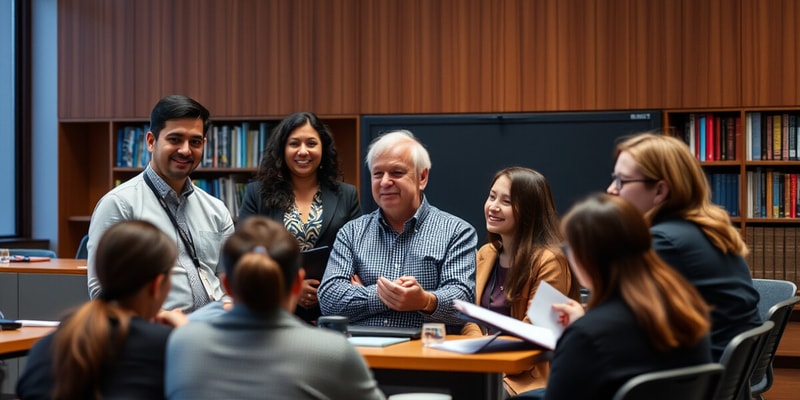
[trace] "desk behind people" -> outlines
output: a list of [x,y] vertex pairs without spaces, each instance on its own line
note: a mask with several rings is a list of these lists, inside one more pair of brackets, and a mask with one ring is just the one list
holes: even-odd
[[56,328],[52,327],[22,327],[16,330],[8,330],[0,331],[0,360],[18,357],[26,355],[30,349],[38,340],[52,332]]
[[43,262],[24,262],[12,263],[8,266],[0,267],[0,302],[5,317],[11,319],[22,319],[55,320],[67,309],[85,302],[88,298],[86,290],[86,260],[66,259],[53,259]]

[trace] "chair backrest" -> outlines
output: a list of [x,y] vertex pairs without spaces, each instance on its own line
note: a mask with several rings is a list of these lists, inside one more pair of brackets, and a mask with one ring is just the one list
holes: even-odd
[[796,295],[797,286],[792,282],[783,280],[759,279],[753,279],[753,286],[758,291],[760,298],[758,305],[759,314],[764,322],[769,319],[768,314],[770,309],[775,305]]
[[764,348],[768,334],[775,324],[771,321],[765,321],[761,326],[745,331],[734,337],[726,347],[720,359],[720,363],[726,368],[716,399],[721,400],[735,400],[749,398],[750,392],[750,378]]
[[88,250],[87,246],[88,242],[88,234],[87,234],[85,235],[84,235],[79,244],[78,250],[77,250],[75,258],[78,259],[87,259],[88,257]]
[[629,380],[619,388],[612,400],[670,400],[674,399],[689,400],[700,400],[713,399],[717,391],[725,369],[721,364],[709,363],[695,366],[679,368],[642,374],[634,377]]
[[46,249],[9,249],[10,256],[16,256],[41,257],[57,258],[56,252]]
[[[771,385],[771,378],[767,377],[781,339],[794,307],[800,300],[800,296],[794,296],[772,306],[767,313],[767,320],[772,321],[775,325],[768,335],[764,347],[762,354],[753,372],[751,379],[751,386],[758,386],[757,390],[764,393]],[[765,378],[766,380],[763,385],[759,385]]]

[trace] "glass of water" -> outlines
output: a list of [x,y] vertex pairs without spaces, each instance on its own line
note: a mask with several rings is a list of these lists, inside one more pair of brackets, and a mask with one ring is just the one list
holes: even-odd
[[0,265],[8,265],[10,261],[10,253],[9,249],[5,248],[0,248]]

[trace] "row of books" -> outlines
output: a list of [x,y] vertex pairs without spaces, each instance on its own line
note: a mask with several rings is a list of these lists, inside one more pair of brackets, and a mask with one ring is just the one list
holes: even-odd
[[[242,176],[231,174],[230,176],[210,179],[192,179],[193,184],[202,189],[213,196],[223,201],[231,213],[234,217],[238,215],[244,196],[245,189],[248,182]],[[114,185],[119,186],[124,180],[116,179]]]
[[798,201],[800,197],[797,184],[798,174],[776,171],[770,168],[758,168],[747,172],[747,216],[753,218],[798,218]]
[[747,160],[774,160],[787,161],[800,160],[800,151],[798,147],[800,140],[800,127],[798,127],[798,115],[790,113],[771,113],[751,112],[746,114],[746,126]]
[[744,239],[750,251],[746,259],[750,267],[753,278],[787,280],[797,283],[800,276],[798,269],[798,261],[800,261],[800,246],[796,245],[800,237],[800,227],[786,226],[761,226],[753,225],[746,228]]
[[270,133],[270,124],[266,122],[251,123],[247,122],[233,124],[213,125],[208,133],[201,167],[218,168],[257,168],[260,161],[260,157]]
[[683,131],[678,133],[689,146],[693,154],[700,161],[727,161],[740,159],[739,146],[741,135],[741,124],[740,117],[736,115],[722,115],[710,113],[691,113],[684,121]]
[[709,173],[707,175],[711,189],[713,203],[721,206],[726,209],[731,217],[739,217],[740,204],[739,200],[740,194],[740,181],[738,173]]
[[[266,122],[243,122],[235,124],[212,125],[207,135],[203,156],[200,166],[210,168],[257,168],[260,161],[260,157],[270,132],[270,124]],[[146,134],[150,128],[146,125],[120,127],[117,132],[116,167],[144,168],[151,158],[146,143]]]
[[150,159],[150,153],[147,148],[146,139],[146,134],[149,129],[147,125],[141,125],[137,126],[127,126],[119,128],[117,134],[116,167],[135,167],[142,168],[147,165]]
[[244,196],[245,189],[247,182],[242,180],[242,176],[228,175],[230,176],[211,179],[193,179],[193,183],[200,188],[223,201],[229,210],[232,216],[237,216]]

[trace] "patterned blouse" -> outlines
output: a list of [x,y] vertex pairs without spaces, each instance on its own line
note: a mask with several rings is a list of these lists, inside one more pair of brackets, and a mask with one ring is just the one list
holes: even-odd
[[296,239],[302,251],[303,250],[313,249],[320,235],[322,224],[322,218],[323,210],[321,196],[321,191],[318,190],[313,199],[308,217],[308,221],[305,224],[302,220],[302,214],[294,203],[291,209],[284,213],[283,221],[286,228]]

